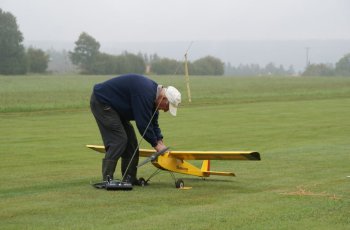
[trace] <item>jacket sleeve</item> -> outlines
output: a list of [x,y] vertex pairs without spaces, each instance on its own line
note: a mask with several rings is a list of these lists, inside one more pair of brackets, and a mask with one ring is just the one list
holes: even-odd
[[157,111],[152,121],[153,130],[157,138],[157,142],[158,140],[162,140],[163,138],[163,134],[162,136],[161,130],[159,126],[158,120],[159,116],[159,111]]
[[[135,120],[135,122],[141,136],[143,135],[143,138],[154,147],[157,145],[158,138],[155,132],[154,125],[154,118],[151,123],[152,114],[153,116],[153,112],[154,102],[150,101],[146,99],[148,98],[136,95],[132,96],[131,100],[132,108]],[[147,129],[147,127],[148,123],[149,125]]]

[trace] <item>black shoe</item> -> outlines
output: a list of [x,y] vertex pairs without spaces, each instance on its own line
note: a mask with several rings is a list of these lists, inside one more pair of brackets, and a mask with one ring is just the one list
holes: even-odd
[[139,180],[135,179],[132,183],[132,185],[141,186],[143,186],[140,182]]
[[142,185],[138,179],[137,178],[133,178],[129,175],[126,175],[124,179],[123,178],[123,182],[133,184],[131,185],[141,186],[142,186]]

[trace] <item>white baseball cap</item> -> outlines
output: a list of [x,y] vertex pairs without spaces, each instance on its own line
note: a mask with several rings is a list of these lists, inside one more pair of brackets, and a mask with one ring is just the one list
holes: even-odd
[[169,109],[170,113],[174,116],[176,116],[177,110],[178,105],[181,103],[181,94],[176,88],[172,86],[168,86],[165,90],[165,95],[169,102]]

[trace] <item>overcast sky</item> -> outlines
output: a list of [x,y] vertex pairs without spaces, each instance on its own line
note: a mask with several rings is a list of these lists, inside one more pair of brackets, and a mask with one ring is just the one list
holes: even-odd
[[127,41],[131,42],[184,41],[251,40],[283,40],[324,39],[350,39],[350,0],[344,0],[0,0],[0,7],[4,11],[9,11],[17,18],[17,22],[26,41],[76,41],[81,32],[86,32],[101,42],[105,41],[122,42]]

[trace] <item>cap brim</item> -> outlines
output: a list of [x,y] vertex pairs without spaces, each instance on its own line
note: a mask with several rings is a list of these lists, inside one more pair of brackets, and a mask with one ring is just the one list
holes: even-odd
[[171,115],[176,116],[177,112],[177,107],[176,107],[170,103],[169,104],[169,113],[170,111]]

